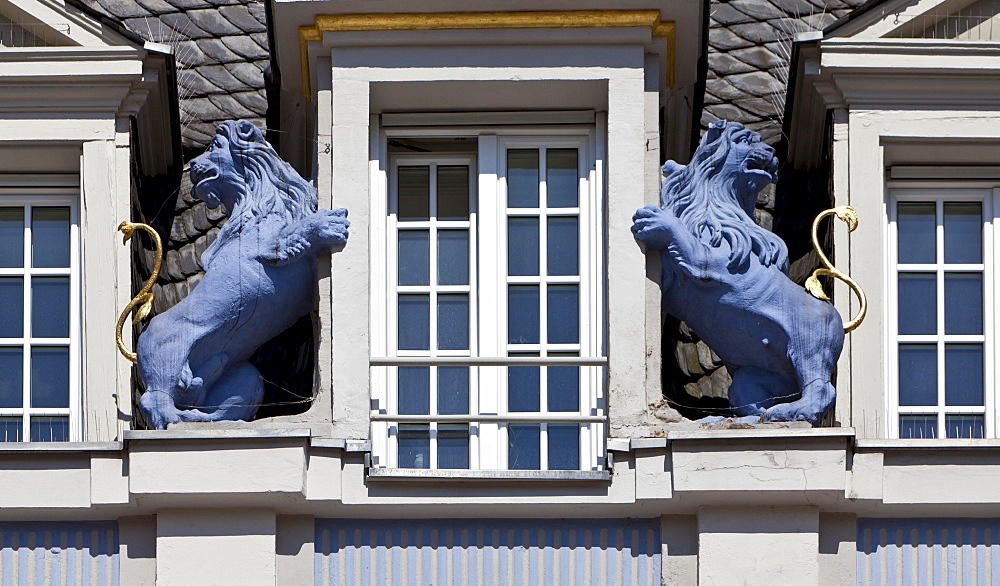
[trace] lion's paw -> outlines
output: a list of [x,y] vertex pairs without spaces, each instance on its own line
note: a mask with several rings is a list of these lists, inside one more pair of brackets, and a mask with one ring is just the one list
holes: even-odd
[[633,217],[633,224],[631,228],[635,238],[651,250],[661,250],[667,247],[671,239],[669,212],[655,206],[647,206],[637,210]]

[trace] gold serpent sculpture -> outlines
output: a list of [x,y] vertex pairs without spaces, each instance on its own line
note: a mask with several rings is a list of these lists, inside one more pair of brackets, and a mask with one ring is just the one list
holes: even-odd
[[858,216],[855,210],[849,206],[839,206],[824,211],[817,216],[813,222],[811,235],[813,247],[825,268],[817,268],[805,282],[805,287],[810,294],[819,299],[829,301],[830,299],[825,293],[818,279],[819,276],[833,277],[842,281],[857,295],[860,306],[856,316],[843,324],[845,333],[850,332],[858,327],[865,318],[867,310],[867,302],[866,297],[859,284],[850,277],[836,268],[829,260],[821,248],[817,235],[819,224],[825,217],[834,215],[847,224],[849,232],[853,232],[858,226]]
[[137,355],[125,346],[122,336],[123,326],[130,313],[135,307],[139,306],[135,316],[132,320],[132,324],[137,324],[150,313],[155,295],[151,290],[158,277],[163,260],[162,243],[159,235],[153,228],[146,224],[123,221],[117,229],[123,233],[123,245],[127,244],[137,230],[141,229],[149,234],[155,243],[156,258],[154,267],[151,275],[139,293],[135,296],[121,313],[117,322],[116,331],[117,346],[122,355],[133,363],[137,363]]

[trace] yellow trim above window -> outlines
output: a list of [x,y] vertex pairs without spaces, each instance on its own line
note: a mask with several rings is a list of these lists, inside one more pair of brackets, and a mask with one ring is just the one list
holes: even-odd
[[674,75],[675,22],[661,22],[659,10],[585,10],[581,11],[492,12],[357,14],[325,15],[316,15],[314,25],[299,27],[300,52],[303,91],[307,98],[311,97],[308,43],[321,41],[323,32],[399,31],[413,30],[468,30],[501,29],[576,28],[614,28],[625,27],[650,28],[653,37],[665,38],[667,42],[666,85],[673,87]]

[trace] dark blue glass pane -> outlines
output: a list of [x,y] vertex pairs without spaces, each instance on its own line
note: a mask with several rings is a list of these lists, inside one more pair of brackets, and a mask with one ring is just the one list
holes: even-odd
[[548,225],[547,242],[547,274],[552,275],[579,275],[578,217],[550,217],[546,220]]
[[469,469],[469,430],[466,425],[440,424],[437,431],[438,469]]
[[63,348],[33,347],[31,351],[31,406],[38,408],[69,408],[69,349]]
[[551,208],[564,207],[577,207],[579,203],[579,186],[578,157],[577,149],[548,149],[546,153],[547,163],[546,181],[547,185],[547,207]]
[[936,258],[935,208],[936,204],[932,202],[901,202],[897,204],[898,258],[898,263],[934,263]]
[[399,295],[398,344],[400,350],[429,350],[430,315],[429,295]]
[[540,470],[540,426],[536,424],[509,424],[508,429],[508,467],[512,470]]
[[945,334],[957,334],[978,335],[983,333],[983,273],[946,273],[944,278],[945,294]]
[[429,230],[406,230],[399,232],[398,285],[425,286],[429,284]]
[[24,209],[20,207],[0,207],[0,268],[22,267],[24,258]]
[[398,371],[398,414],[429,414],[430,396],[430,369],[426,366],[399,366]]
[[32,279],[32,336],[43,338],[69,338],[69,323],[70,285],[68,277],[37,277]]
[[0,408],[23,408],[23,348],[0,347]]
[[438,414],[469,414],[469,366],[440,366],[438,370]]
[[982,262],[982,234],[983,224],[981,202],[944,202],[944,254],[946,263],[967,263],[974,264]]
[[398,219],[402,221],[411,220],[428,220],[430,213],[430,171],[428,166],[400,166],[398,170]]
[[945,344],[945,390],[946,406],[984,406],[983,383],[983,348],[981,344]]
[[437,171],[437,218],[443,220],[467,220],[469,216],[469,166],[438,166]]
[[900,273],[898,282],[899,306],[899,318],[898,325],[900,334],[905,335],[916,334],[933,335],[937,333],[936,273]]
[[0,442],[22,442],[23,421],[21,417],[0,417]]
[[0,317],[0,338],[18,338],[22,336],[23,328],[23,279],[19,277],[0,277]]
[[438,234],[438,285],[469,285],[469,241],[468,230],[440,230]]
[[547,376],[547,396],[548,410],[554,412],[579,412],[580,408],[579,399],[579,391],[580,379],[578,366],[549,366]]
[[577,285],[549,285],[548,290],[548,343],[556,344],[561,343],[574,344],[579,343],[579,298]]
[[548,424],[547,428],[548,452],[548,470],[580,470],[579,426],[575,424],[569,425]]
[[902,415],[899,420],[899,438],[904,439],[932,439],[937,437],[937,417],[933,415]]
[[508,412],[540,412],[540,366],[508,366]]
[[30,422],[30,441],[35,442],[62,442],[69,441],[69,422],[67,417],[31,417]]
[[539,344],[539,287],[535,285],[510,285],[508,289],[508,344]]
[[507,177],[508,199],[507,206],[511,208],[537,208],[539,203],[539,158],[537,149],[508,149],[507,154]]
[[70,253],[70,209],[66,207],[32,207],[32,267],[69,267]]
[[539,218],[508,218],[508,275],[522,275],[535,276],[539,275]]
[[945,419],[946,433],[948,438],[964,438],[968,439],[984,437],[984,418],[980,415],[947,415]]
[[403,468],[417,468],[426,469],[430,467],[430,434],[428,425],[422,425],[400,424],[399,428],[398,443],[398,467]]
[[938,405],[937,390],[937,350],[935,344],[900,344],[899,349],[899,404],[903,406],[934,406]]
[[438,348],[445,350],[460,350],[469,348],[469,298],[467,294],[442,294],[437,296],[438,312]]

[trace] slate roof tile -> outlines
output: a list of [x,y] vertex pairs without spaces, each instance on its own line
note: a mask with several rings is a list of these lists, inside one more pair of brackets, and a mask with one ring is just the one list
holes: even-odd
[[734,49],[752,46],[754,43],[743,38],[727,28],[711,28],[709,31],[709,44],[713,47],[722,50]]
[[259,45],[249,36],[240,35],[238,36],[224,36],[219,39],[227,47],[239,56],[252,59],[259,58],[265,58],[269,55],[266,48]]
[[185,13],[196,25],[209,33],[207,36],[213,36],[232,35],[245,32],[220,15],[217,8],[205,8],[207,9],[192,10]]
[[218,94],[208,96],[209,101],[225,112],[224,119],[241,119],[256,116],[255,112],[241,105],[238,101],[228,94]]
[[209,99],[200,99],[196,100],[187,100],[179,106],[183,115],[188,115],[190,119],[203,121],[212,120],[223,120],[227,118],[227,113]]
[[786,12],[766,1],[758,0],[731,0],[728,4],[732,7],[749,16],[755,21],[765,21],[770,19],[786,17]]
[[[776,54],[761,46],[755,46],[742,49],[737,49],[726,54],[744,63],[759,69],[767,69],[786,64],[787,60],[783,59]],[[710,53],[709,58],[710,68],[712,62]],[[740,71],[734,71],[734,73],[740,73]]]
[[740,98],[746,95],[744,92],[736,88],[725,79],[720,78],[706,82],[706,91],[723,100],[728,101]]
[[238,78],[234,77],[224,65],[210,65],[197,68],[198,73],[205,77],[211,83],[220,89],[227,92],[232,91],[240,91],[245,89],[246,84]]
[[157,42],[175,42],[186,39],[192,39],[205,38],[211,36],[211,34],[194,23],[188,13],[177,12],[173,13],[165,14],[159,16],[158,21],[176,32],[174,38],[164,38]]
[[148,11],[133,0],[105,0],[95,7],[108,15],[118,19],[122,19],[139,17],[147,15]]
[[252,30],[262,24],[251,15],[247,5],[231,5],[229,6],[222,6],[218,8],[218,13],[231,23],[241,30]]
[[755,22],[751,23],[741,24],[731,26],[729,30],[740,37],[749,41],[749,44],[756,44],[774,41],[783,36],[780,31],[766,22]]
[[173,12],[177,11],[176,7],[175,7],[164,0],[133,0],[144,8],[150,13],[155,15]]
[[254,66],[260,63],[268,64],[266,60],[252,63],[240,62],[231,63],[224,66],[230,74],[251,88],[258,87],[263,87],[264,83],[263,77],[260,69]]
[[771,96],[771,99],[760,97],[750,97],[738,99],[733,102],[742,109],[749,112],[757,117],[773,119],[778,120],[782,114],[784,102],[784,95],[778,96]]
[[179,10],[184,11],[202,8],[209,8],[213,6],[213,4],[204,0],[167,0]]
[[241,61],[242,57],[231,50],[219,39],[214,38],[198,40],[196,45],[203,53],[205,57],[202,62],[210,60],[219,63],[229,63]]
[[242,105],[252,111],[259,112],[266,111],[267,105],[266,95],[262,89],[257,91],[241,92],[229,94]]
[[727,53],[709,53],[708,60],[709,67],[716,69],[722,69],[734,73],[744,73],[757,70],[753,66],[738,60]]
[[217,92],[221,90],[209,81],[199,72],[199,69],[182,69],[177,73],[178,79],[179,93],[182,103],[187,100],[183,98],[197,95]]
[[718,3],[712,6],[711,19],[720,24],[727,25],[750,22],[753,19],[744,13],[734,8],[729,4]]
[[728,76],[725,80],[743,92],[757,96],[762,96],[776,93],[780,93],[784,91],[784,87],[776,78],[765,72],[753,70],[752,72],[736,74]]

